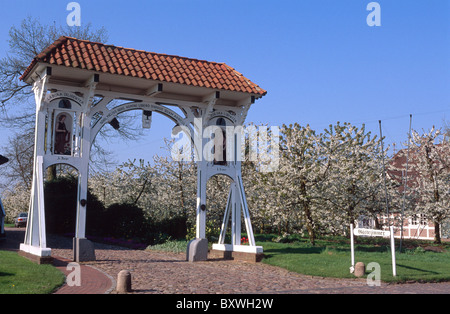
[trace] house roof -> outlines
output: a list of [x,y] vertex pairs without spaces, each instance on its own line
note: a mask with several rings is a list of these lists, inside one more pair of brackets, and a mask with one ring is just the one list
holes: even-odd
[[[399,150],[393,157],[389,163],[390,166],[387,172],[390,176],[398,182],[402,183],[403,178],[407,173],[407,183],[408,187],[412,187],[413,185],[418,184],[418,180],[420,179],[421,175],[418,170],[418,164],[422,162],[419,156],[422,153],[416,148],[410,150],[409,155],[409,161],[408,158],[408,154],[407,150],[403,149]],[[436,159],[434,156],[432,159],[433,168],[437,168],[436,167],[448,170],[448,163],[443,162],[443,160]],[[440,152],[441,156],[444,156],[446,151],[448,152],[447,148],[441,144],[434,144],[430,146],[432,147]],[[406,174],[406,166],[408,160],[408,171]]]
[[176,56],[120,47],[62,36],[51,45],[34,58],[20,79],[25,81],[38,63],[43,63],[87,70],[98,72],[145,79],[163,82],[176,83],[191,86],[205,87],[213,89],[248,93],[263,97],[267,92],[235,70],[226,64]]
[[[388,168],[387,172],[393,179],[402,184],[403,184],[403,179],[406,174],[407,150],[401,149],[392,158],[389,163],[390,167]],[[407,183],[409,187],[413,186],[417,179],[417,172],[412,166],[417,163],[417,154],[416,150],[411,150],[408,162],[409,164],[408,171],[407,176],[408,174],[408,181]]]

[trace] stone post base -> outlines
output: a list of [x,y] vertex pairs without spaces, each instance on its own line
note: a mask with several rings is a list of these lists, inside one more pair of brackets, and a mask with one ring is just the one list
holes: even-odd
[[25,257],[34,262],[40,264],[51,264],[53,260],[51,256],[51,249],[49,248],[44,248],[32,246],[24,243],[20,243],[20,249],[18,253],[21,256]]
[[197,238],[199,239],[192,240],[188,243],[187,250],[186,260],[190,262],[202,261],[206,261],[208,256],[208,240],[203,238]]
[[223,259],[244,261],[251,262],[260,262],[264,258],[263,249],[261,246],[234,245],[226,244],[213,244],[212,249],[210,253],[210,257],[213,258]]
[[94,261],[96,260],[95,251],[93,244],[93,243],[85,238],[73,238],[73,252],[74,256],[73,261],[78,262]]
[[264,258],[264,254],[262,253],[252,253],[244,252],[228,251],[214,250],[215,249],[211,250],[209,256],[213,259],[221,259],[230,260],[243,261],[256,263],[260,262]]

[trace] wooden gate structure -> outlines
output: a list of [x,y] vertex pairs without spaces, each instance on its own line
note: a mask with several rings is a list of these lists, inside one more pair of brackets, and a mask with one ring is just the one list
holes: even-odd
[[[240,137],[236,134],[227,140],[227,151],[222,160],[206,158],[203,153],[210,139],[203,134],[209,126],[228,127],[241,127],[252,104],[265,95],[265,91],[232,68],[225,64],[119,47],[67,37],[61,37],[33,59],[20,79],[32,86],[35,95],[36,111],[34,169],[28,223],[24,241],[19,248],[22,252],[43,258],[51,256],[51,248],[47,248],[44,197],[44,170],[55,164],[67,164],[78,170],[78,189],[75,236],[74,241],[74,260],[79,261],[93,259],[90,246],[81,245],[85,239],[88,179],[91,146],[97,134],[104,125],[109,123],[115,128],[121,127],[116,117],[122,112],[142,109],[144,121],[155,112],[166,116],[191,137],[196,152],[198,176],[196,219],[196,239],[205,239],[207,209],[206,204],[206,183],[213,175],[226,175],[232,179],[222,230],[222,236],[231,215],[232,243],[225,244],[223,235],[213,249],[225,252],[243,252],[253,254],[262,253],[262,247],[256,246],[251,226],[250,217],[241,176],[241,152]],[[244,220],[250,245],[241,245],[241,216]],[[120,104],[116,106],[114,100],[120,99]]]

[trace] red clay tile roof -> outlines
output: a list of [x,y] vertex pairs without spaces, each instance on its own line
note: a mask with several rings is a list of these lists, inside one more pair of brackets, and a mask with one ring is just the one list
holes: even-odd
[[122,75],[152,80],[196,86],[255,94],[263,96],[266,92],[234,69],[225,64],[151,52],[119,47],[62,36],[42,52],[36,56],[20,78],[22,80],[31,72],[36,63],[41,62],[50,64],[83,69],[106,73]]

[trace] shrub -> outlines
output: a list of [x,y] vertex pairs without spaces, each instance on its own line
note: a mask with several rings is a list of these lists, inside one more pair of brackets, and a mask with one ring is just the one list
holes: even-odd
[[147,220],[142,209],[135,205],[126,203],[119,204],[115,203],[108,207],[102,217],[102,221],[98,223],[102,226],[104,236],[105,235],[121,238],[130,239],[138,237],[142,237],[148,228]]
[[[215,221],[208,221],[207,220],[205,229],[206,237],[210,242],[216,242],[219,238],[221,229],[219,224]],[[188,229],[188,231],[186,237],[187,240],[191,240],[196,238],[196,227],[195,225]]]
[[[134,204],[126,203],[116,203],[111,205],[105,209],[103,203],[94,195],[88,190],[86,218],[86,236],[123,238],[127,240],[134,239],[149,244],[163,243],[169,239],[185,239],[187,232],[187,220],[185,216],[177,216],[165,218],[161,220],[155,221],[150,220],[143,209]],[[78,181],[76,177],[68,176],[55,178],[54,180],[45,182],[45,192],[46,222],[47,232],[55,234],[74,234],[76,223],[76,207],[77,201]]]
[[[74,233],[76,224],[76,211],[78,187],[77,178],[69,176],[65,177],[59,177],[51,181],[47,181],[44,186],[45,192],[45,207],[46,229],[48,233],[61,234],[70,233]],[[88,190],[87,205],[87,229],[86,233],[89,233],[89,227],[93,227],[96,225],[89,223],[90,219],[95,220],[95,217],[104,210],[102,203]]]
[[[157,233],[161,235],[165,235],[164,234],[173,239],[185,239],[187,234],[187,221],[186,217],[182,216],[173,216],[175,217],[166,218],[156,222],[155,221],[150,224],[150,228],[153,233]],[[161,243],[164,241],[156,241],[155,242]]]

